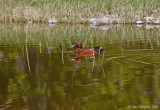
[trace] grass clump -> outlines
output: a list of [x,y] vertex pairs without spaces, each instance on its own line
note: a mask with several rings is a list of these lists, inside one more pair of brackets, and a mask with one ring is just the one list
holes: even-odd
[[121,18],[123,23],[127,23],[133,20],[141,19],[146,16],[150,16],[155,15],[153,16],[159,17],[159,13],[160,1],[158,0],[147,1],[145,0],[100,0],[102,1],[94,0],[68,0],[70,1],[64,0],[27,0],[23,1],[19,0],[7,0],[3,1],[4,0],[0,1],[0,21],[26,21],[30,20],[38,22],[43,22],[47,21],[51,17],[55,16],[58,21],[61,22],[65,21],[70,22],[75,22],[79,21],[79,22],[89,18],[93,17],[99,13],[102,12],[108,12],[117,16]]

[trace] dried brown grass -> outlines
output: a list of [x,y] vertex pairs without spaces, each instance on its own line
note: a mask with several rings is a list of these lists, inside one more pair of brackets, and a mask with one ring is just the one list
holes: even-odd
[[53,16],[55,16],[58,21],[61,22],[66,20],[69,22],[74,22],[81,21],[85,19],[93,17],[100,12],[108,12],[120,17],[124,23],[131,22],[132,20],[135,21],[135,20],[143,18],[145,16],[149,16],[156,12],[158,16],[160,12],[157,10],[160,10],[160,4],[158,0],[147,1],[141,0],[134,0],[136,1],[128,0],[114,0],[98,1],[90,0],[92,1],[76,2],[62,2],[58,1],[52,2],[45,2],[41,3],[37,2],[37,5],[33,6],[32,4],[33,0],[28,3],[11,1],[10,2],[0,1],[0,21],[8,21],[6,20],[13,21],[26,21],[30,20],[40,22],[40,21],[44,22],[46,21]]

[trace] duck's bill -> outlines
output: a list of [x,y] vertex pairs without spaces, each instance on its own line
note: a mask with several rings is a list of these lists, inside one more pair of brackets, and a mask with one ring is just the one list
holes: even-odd
[[71,45],[73,46],[69,46],[71,47],[75,47],[75,45]]

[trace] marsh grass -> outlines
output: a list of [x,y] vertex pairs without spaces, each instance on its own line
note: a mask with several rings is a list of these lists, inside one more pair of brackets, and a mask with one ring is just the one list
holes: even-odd
[[90,18],[96,16],[98,13],[103,12],[108,12],[117,16],[121,18],[123,23],[127,23],[138,19],[143,19],[144,16],[150,16],[154,14],[155,15],[159,17],[160,4],[160,0],[151,0],[153,1],[145,0],[100,0],[102,1],[94,0],[68,0],[70,1],[64,0],[28,0],[24,1],[18,0],[4,0],[0,1],[0,21],[20,22],[25,21],[31,20],[35,22],[45,22],[54,15],[59,22],[73,22],[77,23],[80,22],[84,22],[84,19]]

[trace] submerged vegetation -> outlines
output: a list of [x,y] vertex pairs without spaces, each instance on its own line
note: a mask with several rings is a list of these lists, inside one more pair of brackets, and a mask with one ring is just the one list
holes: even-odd
[[160,2],[159,0],[151,0],[153,1],[145,0],[68,0],[22,0],[1,0],[0,3],[0,21],[3,22],[7,21],[14,22],[25,22],[29,21],[38,22],[46,22],[51,18],[54,16],[58,21],[59,22],[67,22],[80,23],[85,22],[90,18],[94,17],[98,15],[98,13],[105,12],[112,14],[121,19],[121,23],[132,23],[133,21],[140,20],[144,19],[144,17],[149,16],[153,16],[157,19],[159,19]]

